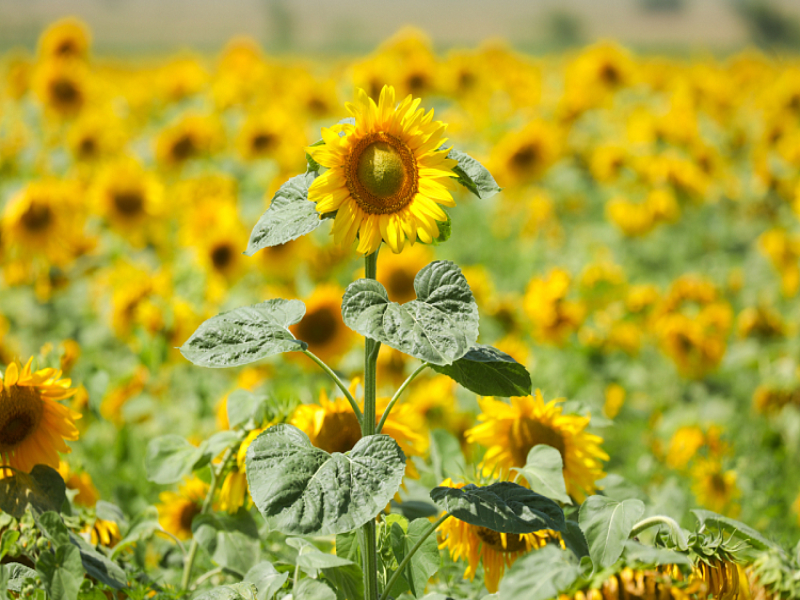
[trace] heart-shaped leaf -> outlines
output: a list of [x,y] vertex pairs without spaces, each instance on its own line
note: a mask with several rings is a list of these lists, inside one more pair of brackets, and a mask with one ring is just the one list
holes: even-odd
[[580,526],[584,533],[589,546],[589,551],[596,570],[602,568],[607,568],[617,561],[621,555],[624,547],[624,543],[628,538],[633,527],[643,514],[645,508],[642,501],[635,499],[630,499],[620,502],[604,496],[595,495],[588,498],[581,507],[579,517]]
[[183,356],[196,365],[216,368],[238,366],[251,363],[277,353],[306,350],[308,344],[294,338],[288,327],[301,321],[305,313],[305,305],[299,300],[272,299],[252,306],[239,308],[224,312],[204,322],[192,335],[180,349]]
[[432,365],[433,370],[448,376],[467,389],[477,394],[485,396],[525,396],[531,393],[532,386],[530,374],[525,367],[516,361],[510,356],[491,346],[476,344],[463,356],[451,364],[446,366]]
[[319,174],[312,169],[305,173],[294,177],[290,179],[280,187],[273,197],[269,207],[256,224],[252,231],[245,254],[251,256],[256,252],[264,248],[283,244],[309,233],[319,227],[323,222],[316,210],[316,204],[308,200],[308,189]]
[[524,476],[533,491],[567,504],[572,504],[572,500],[567,493],[563,472],[563,460],[559,451],[551,446],[538,444],[529,451],[525,467],[521,469],[514,469]]
[[483,199],[487,199],[493,196],[501,190],[492,176],[487,169],[476,160],[468,155],[451,148],[446,158],[458,160],[458,164],[453,170],[458,176],[458,182],[479,198]]
[[449,365],[466,354],[477,340],[479,319],[477,307],[467,281],[456,264],[448,261],[435,261],[421,270],[415,278],[414,285],[418,299],[402,305],[390,302],[385,288],[375,280],[362,279],[350,284],[343,297],[342,312],[344,322],[352,329],[360,334],[427,362],[438,365]]
[[552,500],[512,482],[498,482],[487,486],[479,487],[473,484],[468,484],[462,488],[438,487],[431,491],[431,497],[437,505],[458,519],[473,525],[484,527],[499,532],[521,534],[547,529],[561,531],[564,527],[564,516],[560,507]]
[[248,511],[243,508],[236,515],[220,514],[200,515],[193,520],[192,527],[193,533],[200,546],[206,550],[214,563],[223,568],[237,572],[243,576],[259,561],[259,546],[257,525]]
[[264,561],[251,568],[244,577],[244,582],[253,584],[257,587],[257,592],[256,596],[257,600],[271,600],[276,593],[281,589],[288,578],[289,574],[285,572],[278,572],[271,563]]
[[255,504],[272,528],[286,534],[315,535],[328,535],[346,532],[365,524],[383,510],[398,489],[405,471],[405,456],[396,442],[387,435],[368,436],[361,439],[348,454],[328,453],[313,446],[307,435],[295,427],[281,423],[266,430],[249,446],[246,459],[248,485]]

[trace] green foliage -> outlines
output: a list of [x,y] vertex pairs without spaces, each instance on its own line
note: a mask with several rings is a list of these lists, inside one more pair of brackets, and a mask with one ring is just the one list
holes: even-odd
[[689,567],[693,564],[691,558],[684,553],[679,552],[665,548],[655,547],[641,544],[633,540],[626,540],[624,543],[624,549],[623,554],[627,563],[635,562],[647,566],[653,566],[673,564]]
[[[429,579],[439,570],[441,562],[435,536],[430,535],[422,542],[420,547],[413,555],[401,576],[403,582],[412,595],[418,598],[423,595]],[[391,539],[393,552],[398,564],[409,554],[412,549],[429,529],[432,524],[426,519],[418,519],[402,524],[398,522],[393,523],[391,529]]]
[[553,447],[542,444],[537,444],[528,453],[525,467],[521,469],[516,469],[527,481],[531,490],[566,504],[573,504],[567,493],[563,472],[563,460],[559,451]]
[[208,591],[194,597],[194,600],[255,600],[258,598],[255,587],[252,583],[246,582],[221,586]]
[[707,528],[718,528],[726,531],[737,538],[745,541],[752,546],[760,550],[772,550],[780,548],[751,527],[738,521],[710,511],[701,509],[695,509],[691,511],[698,519],[699,523]]
[[21,518],[27,507],[31,506],[42,512],[49,511],[60,512],[66,499],[66,487],[63,480],[57,471],[46,465],[36,465],[29,475],[16,470],[12,475],[0,479],[0,509],[16,518]]
[[243,581],[254,584],[257,590],[256,596],[256,600],[269,600],[282,588],[290,574],[278,572],[270,562],[262,561],[251,568],[246,574]]
[[194,520],[192,526],[193,533],[199,544],[209,555],[215,564],[227,570],[236,572],[243,576],[259,562],[260,548],[258,538],[258,529],[254,520],[248,511],[241,509],[236,515],[222,514],[212,514],[198,515]]
[[239,308],[224,312],[204,322],[192,335],[180,349],[184,356],[196,365],[215,368],[239,366],[251,363],[277,353],[306,350],[307,346],[304,342],[295,339],[287,327],[299,322],[305,313],[305,305],[299,300],[272,299],[252,306]]
[[484,527],[499,532],[521,534],[548,529],[562,531],[564,527],[564,515],[559,506],[553,501],[515,483],[502,481],[480,487],[470,483],[462,488],[438,487],[431,491],[431,497],[437,505],[455,517],[472,525]]
[[159,522],[157,509],[153,506],[149,506],[138,515],[130,525],[123,538],[115,546],[112,553],[111,558],[115,559],[127,548],[143,540],[148,539],[157,531],[163,530]]
[[579,522],[588,542],[589,552],[596,569],[609,567],[619,559],[624,549],[624,543],[628,538],[633,527],[640,518],[644,512],[644,505],[640,500],[630,499],[621,502],[602,496],[590,496],[583,504],[580,509]]
[[525,396],[531,393],[532,385],[530,375],[526,368],[510,356],[491,346],[476,344],[463,356],[449,365],[430,365],[435,371],[448,376],[467,389],[477,394],[485,396]]
[[457,181],[480,199],[486,199],[490,198],[502,190],[497,184],[491,173],[476,160],[468,155],[451,148],[447,157],[458,161],[458,165],[452,170],[459,175]]
[[316,210],[316,204],[308,201],[308,189],[318,175],[317,171],[310,169],[307,173],[293,177],[280,187],[274,196],[269,207],[256,224],[252,231],[245,254],[249,256],[264,248],[283,244],[309,233],[319,227],[323,222]]
[[254,426],[265,420],[265,407],[267,399],[264,395],[254,393],[248,390],[242,389],[237,389],[229,394],[226,407],[229,427],[233,429],[250,423]]
[[515,600],[522,598],[529,600],[545,600],[559,596],[559,592],[566,588],[578,578],[580,570],[570,553],[561,550],[551,543],[542,548],[531,553],[517,561],[508,572],[501,582],[498,594],[499,600]]
[[148,479],[158,484],[168,484],[178,482],[188,475],[203,458],[204,452],[202,447],[195,447],[182,437],[174,434],[169,434],[151,440],[148,444],[145,462]]
[[390,302],[385,288],[375,280],[362,279],[350,284],[343,297],[342,314],[345,324],[358,333],[434,365],[449,365],[466,354],[477,339],[479,318],[477,307],[468,284],[461,271],[454,263],[447,261],[435,261],[424,268],[416,275],[414,283],[417,299],[402,305]]
[[84,574],[84,570],[78,548],[69,544],[57,546],[54,552],[43,552],[37,562],[36,567],[41,576],[44,586],[52,600],[76,600]]
[[272,528],[285,534],[322,535],[342,533],[359,527],[376,516],[386,505],[398,489],[405,470],[405,455],[392,437],[383,434],[361,438],[350,453],[332,455],[312,445],[305,433],[290,425],[276,425],[266,430],[254,440],[247,452],[246,467],[249,489],[256,505]]
[[299,584],[293,591],[293,600],[337,600],[336,593],[327,585],[323,582],[308,578],[302,580]]
[[565,528],[562,530],[561,535],[565,545],[576,557],[579,560],[591,556],[586,538],[578,523],[574,521],[568,520],[565,523]]

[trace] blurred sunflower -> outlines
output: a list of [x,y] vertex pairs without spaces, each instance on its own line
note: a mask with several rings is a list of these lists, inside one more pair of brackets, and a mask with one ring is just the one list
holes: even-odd
[[241,443],[237,452],[234,466],[224,479],[219,494],[219,509],[234,514],[243,506],[247,500],[249,506],[253,504],[247,493],[248,489],[246,473],[246,454],[249,447],[252,443],[269,425],[263,427],[252,430]]
[[542,120],[534,120],[520,130],[509,132],[497,142],[492,153],[492,172],[496,174],[497,180],[508,186],[519,185],[531,182],[542,176],[547,169],[558,159],[561,151],[560,133],[553,125]]
[[156,157],[159,164],[169,168],[179,167],[191,159],[208,155],[218,148],[222,140],[223,134],[218,122],[212,117],[195,114],[188,114],[178,121],[161,132],[156,141]]
[[308,142],[302,128],[297,126],[298,119],[284,111],[274,109],[252,113],[240,128],[237,144],[241,156],[246,160],[252,160],[268,158],[275,160],[284,171],[296,169],[304,162],[302,153],[297,152],[297,148]]
[[120,150],[125,143],[126,134],[118,117],[105,111],[94,111],[82,114],[71,126],[67,136],[67,145],[74,158],[79,161],[95,161],[106,157]]
[[99,498],[99,494],[93,483],[91,476],[85,471],[75,471],[65,460],[60,460],[57,470],[66,484],[67,489],[78,491],[73,500],[75,503],[86,507],[91,507],[95,506]]
[[50,58],[65,59],[69,58],[82,59],[87,58],[91,41],[91,34],[86,24],[75,18],[66,18],[57,21],[50,25],[41,35],[39,41],[39,53],[42,58]]
[[314,181],[309,190],[308,199],[316,203],[316,211],[323,214],[336,211],[333,233],[335,243],[349,245],[359,236],[358,253],[368,254],[376,251],[383,239],[395,254],[401,252],[407,243],[413,244],[417,239],[427,243],[439,237],[438,222],[447,221],[448,217],[439,205],[455,206],[447,182],[456,175],[452,170],[457,161],[446,158],[448,149],[438,150],[447,141],[443,136],[446,125],[433,119],[433,112],[418,108],[420,101],[408,96],[395,108],[395,89],[387,85],[382,89],[378,105],[360,89],[355,103],[345,105],[355,119],[355,124],[341,124],[322,130],[324,145],[307,148],[308,153],[328,170]]
[[74,441],[78,439],[79,433],[74,422],[82,416],[57,402],[74,394],[75,390],[70,388],[71,380],[61,378],[61,370],[48,368],[32,371],[32,358],[21,368],[15,361],[9,364],[0,383],[0,459],[4,464],[28,474],[36,464],[45,464],[55,469],[59,467],[59,453],[68,453],[72,450],[66,445],[65,440]]
[[342,319],[340,307],[344,291],[338,286],[334,284],[323,284],[316,287],[310,296],[304,300],[306,307],[306,314],[300,322],[290,327],[293,334],[298,339],[307,343],[311,352],[315,354],[323,361],[336,363],[350,348],[355,340],[355,333],[345,325]]
[[[545,530],[524,534],[509,534],[497,532],[484,527],[472,525],[455,518],[449,518],[438,528],[439,549],[447,549],[453,560],[465,559],[468,564],[463,576],[472,582],[480,564],[484,567],[484,584],[489,593],[496,593],[506,568],[511,567],[517,559],[534,549],[542,548],[549,542],[562,544],[556,532]],[[466,483],[455,483],[449,478],[440,483],[441,487],[463,488]]]
[[604,477],[602,461],[610,459],[601,447],[603,439],[585,431],[590,422],[590,417],[562,413],[563,407],[559,405],[565,399],[555,399],[545,404],[541,392],[537,389],[534,396],[510,398],[510,404],[487,397],[479,399],[481,413],[478,417],[479,424],[466,432],[467,442],[480,444],[487,448],[481,466],[484,475],[489,476],[495,472],[506,477],[512,467],[520,468],[525,466],[529,450],[539,444],[550,445],[561,453],[567,493],[581,502],[596,490],[595,482]]
[[742,495],[737,483],[737,473],[733,470],[724,470],[719,459],[713,457],[697,459],[691,471],[692,481],[692,490],[699,505],[712,511],[732,517],[736,517],[741,508],[735,501]]
[[87,103],[89,94],[90,76],[84,64],[75,60],[51,60],[39,65],[34,75],[34,88],[45,109],[54,114],[63,117],[72,117],[78,114]]
[[586,310],[582,303],[565,299],[569,293],[571,277],[564,269],[554,268],[548,274],[546,278],[534,278],[528,284],[523,301],[523,309],[534,326],[534,336],[542,340],[557,344],[563,343],[566,337],[578,329],[585,317]]
[[159,522],[164,529],[183,541],[192,537],[192,523],[195,517],[200,514],[209,486],[197,477],[185,480],[178,488],[178,492],[168,491],[162,492],[159,496],[159,502],[157,506],[159,517]]

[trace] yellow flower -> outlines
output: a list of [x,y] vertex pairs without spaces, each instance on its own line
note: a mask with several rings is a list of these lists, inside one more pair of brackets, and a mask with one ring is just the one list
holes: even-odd
[[99,493],[94,485],[90,475],[85,471],[75,472],[66,461],[60,460],[58,467],[58,471],[66,485],[67,489],[74,490],[78,492],[74,498],[74,502],[83,506],[90,507],[95,506],[99,497]]
[[734,502],[742,495],[737,485],[737,473],[733,470],[724,471],[718,458],[698,459],[691,470],[692,480],[692,490],[699,504],[712,511],[734,517],[738,514],[740,507]]
[[557,344],[561,344],[568,335],[576,330],[584,320],[586,310],[580,302],[566,300],[570,285],[570,276],[564,269],[554,268],[548,274],[547,278],[534,278],[529,282],[523,301],[523,309],[534,326],[534,334],[537,338]]
[[519,131],[512,131],[499,140],[492,153],[492,169],[501,185],[512,185],[528,183],[538,178],[559,158],[561,151],[561,145],[560,132],[552,124],[542,120],[536,120],[529,123]]
[[58,21],[49,26],[42,34],[39,40],[39,54],[44,58],[56,58],[60,59],[71,58],[85,59],[87,57],[91,40],[91,35],[86,24],[75,18],[66,18]]
[[297,126],[298,119],[286,112],[273,109],[258,112],[250,115],[241,128],[238,138],[239,153],[246,160],[269,158],[276,160],[283,170],[297,169],[303,162],[303,154],[297,151],[298,146],[306,145],[307,141],[302,129]]
[[178,538],[184,540],[192,537],[192,521],[201,512],[202,506],[208,491],[208,485],[196,477],[192,477],[179,486],[178,492],[166,491],[159,495],[160,502],[157,506],[159,515],[159,522],[164,529]]
[[78,114],[88,103],[90,81],[86,66],[81,62],[72,59],[68,60],[49,60],[39,65],[34,76],[34,88],[41,102],[48,111],[62,117],[72,117]]
[[786,334],[786,325],[781,314],[765,304],[759,304],[758,306],[752,307],[748,307],[742,310],[737,319],[737,330],[738,336],[742,338],[753,337],[767,339],[781,337]]
[[222,137],[222,132],[218,123],[211,117],[194,114],[189,114],[174,124],[163,130],[156,141],[156,157],[159,163],[166,167],[179,167],[189,160],[210,154],[220,145]]
[[116,522],[97,518],[91,527],[90,532],[91,545],[101,545],[112,548],[123,538]]
[[253,501],[247,497],[246,458],[246,454],[249,447],[252,443],[269,425],[265,427],[258,428],[251,431],[242,442],[239,447],[236,457],[236,463],[234,467],[224,480],[220,489],[219,496],[219,509],[226,511],[232,514],[237,512],[244,504],[246,498],[250,506]]
[[702,430],[696,426],[685,426],[679,428],[673,435],[670,441],[666,459],[667,464],[674,469],[681,469],[685,468],[698,452],[705,442],[705,436]]
[[127,139],[118,117],[109,112],[93,110],[80,116],[71,126],[67,136],[67,144],[75,159],[81,161],[94,161],[105,157],[121,149]]
[[[465,559],[468,564],[463,577],[473,580],[477,572],[478,566],[482,563],[484,570],[484,584],[489,593],[496,593],[506,568],[510,568],[516,560],[533,549],[539,549],[552,540],[558,540],[557,534],[549,529],[525,534],[509,534],[497,532],[484,527],[472,525],[455,518],[449,518],[438,528],[439,540],[439,549],[447,549],[453,560]],[[454,482],[448,477],[440,485],[444,487],[461,488],[467,484]]]
[[[361,430],[357,419],[348,401],[344,398],[329,399],[326,393],[322,390],[318,404],[302,404],[296,408],[289,423],[305,432],[313,445],[330,453],[350,451],[361,438]],[[399,445],[407,457],[424,455],[428,448],[428,439],[424,429],[424,424],[419,414],[406,404],[401,403],[395,407],[385,423],[381,433],[391,436]],[[389,402],[389,398],[377,398],[376,424]],[[411,460],[407,460],[407,474],[411,477],[418,476]],[[354,391],[355,385],[350,389]]]
[[800,388],[796,387],[792,389],[775,388],[767,385],[761,385],[755,391],[753,397],[753,406],[761,413],[771,413],[779,411],[783,406],[790,405],[794,405],[800,408]]
[[[309,350],[324,361],[336,363],[351,346],[355,339],[354,334],[343,322],[340,309],[341,301],[344,291],[335,284],[324,284],[315,288],[310,297],[305,299],[306,313],[302,320],[290,329],[297,339],[304,341],[309,344]],[[297,359],[307,361],[304,356]]]
[[49,368],[31,371],[32,357],[22,368],[15,362],[9,363],[0,384],[0,462],[28,474],[36,464],[45,464],[57,470],[59,463],[59,453],[68,453],[72,450],[66,445],[65,440],[74,441],[78,439],[79,433],[74,422],[82,417],[58,401],[72,396],[76,390],[70,388],[70,379],[62,379],[60,370]]
[[316,210],[321,214],[337,211],[333,228],[334,242],[349,245],[359,236],[357,252],[367,254],[374,252],[383,239],[395,254],[401,252],[407,243],[413,244],[417,239],[427,243],[439,237],[438,222],[446,221],[448,217],[439,205],[455,206],[447,182],[456,175],[452,170],[457,161],[446,158],[448,150],[437,150],[447,141],[443,136],[446,127],[442,122],[432,120],[434,112],[418,108],[420,102],[408,96],[395,108],[395,89],[387,86],[382,89],[378,105],[361,89],[355,102],[346,106],[355,119],[355,124],[344,124],[322,129],[324,144],[306,149],[313,158],[329,169],[314,181],[309,190],[309,200],[317,203]]
[[626,397],[626,390],[620,385],[616,383],[610,383],[605,390],[605,401],[603,409],[603,412],[605,416],[612,419],[616,417],[624,404]]
[[525,467],[529,450],[539,444],[549,445],[560,451],[564,466],[564,476],[568,493],[579,501],[596,490],[595,482],[605,476],[601,461],[608,460],[608,456],[601,448],[602,438],[585,431],[590,422],[590,417],[562,413],[563,407],[558,404],[565,399],[555,399],[545,404],[541,392],[537,389],[534,396],[510,398],[510,404],[488,397],[478,400],[482,411],[478,418],[480,424],[466,432],[466,439],[471,443],[478,443],[488,448],[481,464],[482,472],[487,476],[498,472],[502,476],[507,476],[511,468]]
[[706,584],[709,596],[716,599],[725,600],[749,600],[751,596],[748,578],[742,567],[729,560],[716,558],[700,559],[695,567],[695,575]]
[[768,257],[773,266],[780,274],[783,294],[787,297],[794,297],[800,287],[800,235],[790,234],[779,228],[774,228],[762,234],[758,240],[758,246],[762,253]]
[[[676,566],[664,565],[658,569],[636,570],[626,566],[617,573],[612,575],[599,584],[593,583],[593,588],[577,591],[573,595],[561,594],[557,600],[622,600],[635,597],[640,600],[699,600],[708,596],[708,587],[700,576],[690,576],[687,582]],[[713,598],[722,598],[720,595]]]

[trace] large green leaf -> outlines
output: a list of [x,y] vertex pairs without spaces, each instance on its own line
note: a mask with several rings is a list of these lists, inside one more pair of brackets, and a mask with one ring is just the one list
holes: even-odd
[[194,467],[203,457],[203,447],[195,447],[184,438],[175,434],[168,434],[151,440],[148,444],[145,459],[145,465],[148,479],[158,484],[171,484],[179,481],[191,473]]
[[306,350],[308,344],[294,338],[288,328],[301,320],[305,313],[305,305],[299,300],[272,299],[252,306],[238,308],[219,314],[204,322],[192,335],[180,349],[183,356],[196,365],[215,368],[239,366],[251,363],[277,353]]
[[579,566],[572,561],[568,552],[559,549],[554,544],[550,544],[529,554],[516,562],[501,581],[498,594],[499,600],[547,600],[551,598],[555,598],[578,578],[580,571]]
[[243,582],[234,584],[220,586],[194,597],[194,600],[256,600],[257,596],[255,586],[249,582]]
[[448,376],[467,389],[477,394],[485,396],[525,396],[531,393],[532,386],[530,374],[525,367],[516,361],[510,356],[491,346],[476,344],[463,356],[449,365],[432,365],[433,369],[440,373]]
[[563,472],[563,460],[559,451],[551,446],[537,443],[528,453],[525,467],[517,470],[524,476],[532,490],[548,497],[567,504],[572,504],[572,500],[567,493]]
[[628,538],[633,527],[640,518],[644,512],[644,504],[640,500],[630,499],[620,502],[604,496],[595,495],[588,498],[581,507],[579,515],[579,522],[588,542],[590,555],[596,569],[609,567],[618,560],[622,553],[624,547],[624,543]]
[[87,574],[101,582],[115,589],[123,589],[127,587],[127,578],[125,572],[122,568],[81,538],[70,531],[70,542],[79,549],[82,563]]
[[443,509],[462,521],[499,532],[521,534],[547,529],[561,531],[564,527],[564,516],[560,507],[552,500],[514,483],[508,482],[498,482],[487,486],[479,487],[473,484],[469,484],[462,488],[438,487],[431,491],[431,498]]
[[272,528],[286,534],[315,535],[326,535],[346,532],[361,526],[381,512],[398,489],[405,471],[405,456],[396,442],[386,434],[363,437],[348,454],[330,454],[313,446],[305,433],[290,425],[280,424],[266,430],[254,440],[247,452],[246,464],[248,484],[254,502]]
[[318,175],[317,171],[310,170],[304,174],[293,177],[280,187],[274,196],[269,207],[256,224],[252,231],[245,254],[249,256],[264,248],[283,244],[309,233],[319,227],[323,222],[316,210],[316,204],[308,200],[308,189]]
[[292,596],[293,600],[337,600],[335,592],[327,585],[319,581],[309,578],[302,580],[294,590]]
[[487,169],[476,160],[468,155],[451,148],[447,157],[458,161],[458,165],[453,170],[458,176],[458,182],[479,198],[483,199],[487,199],[493,196],[501,190],[492,176]]
[[749,526],[738,521],[710,511],[702,509],[693,509],[691,512],[695,515],[701,525],[710,525],[718,527],[741,539],[746,541],[754,547],[760,550],[779,549],[780,547],[766,538],[756,530]]
[[76,600],[84,577],[84,571],[79,550],[70,544],[57,547],[54,552],[46,551],[41,554],[37,562],[36,567],[41,576],[42,581],[49,596],[52,600]]
[[56,470],[46,465],[35,465],[29,474],[21,472],[15,472],[10,476],[0,479],[0,509],[18,519],[22,517],[26,508],[30,505],[41,512],[52,511],[59,512],[66,500],[66,487],[64,481]]
[[[422,596],[429,580],[440,568],[441,560],[435,535],[429,535],[411,559],[402,576],[405,580],[412,595],[418,598]],[[396,536],[393,540],[393,551],[399,564],[422,537],[431,524],[428,519],[417,519],[408,523],[407,530],[403,532],[402,536]],[[393,530],[397,529],[393,525]]]
[[567,549],[573,552],[578,560],[590,556],[588,545],[585,536],[578,523],[574,521],[568,520],[565,523],[565,527],[561,534],[562,539]]
[[364,596],[363,573],[361,567],[354,563],[331,568],[322,569],[325,578],[333,585],[338,600],[364,600]]
[[415,278],[414,285],[417,295],[417,299],[402,305],[390,302],[385,288],[375,280],[361,279],[351,284],[347,289],[343,298],[342,313],[344,321],[350,328],[364,336],[381,342],[402,352],[436,365],[449,365],[466,354],[477,340],[479,319],[477,307],[467,281],[456,264],[448,261],[435,261],[422,269]]
[[201,515],[195,518],[192,527],[193,533],[200,546],[206,550],[214,563],[223,568],[234,571],[243,576],[259,561],[259,546],[257,525],[248,511],[243,508],[236,515],[220,514],[211,514]]
[[244,582],[252,583],[256,586],[257,590],[256,596],[257,600],[271,600],[278,590],[282,588],[289,576],[286,572],[282,573],[277,571],[271,563],[265,561],[257,564],[248,571],[244,578]]
[[233,429],[252,421],[256,424],[260,424],[264,420],[265,414],[265,405],[268,398],[264,395],[255,393],[245,389],[237,389],[229,394],[227,400],[226,405],[229,427]]
[[288,545],[298,550],[298,555],[296,559],[296,565],[311,577],[316,579],[321,569],[346,566],[354,563],[350,560],[334,554],[323,552],[311,543],[301,538],[288,538],[286,541]]

